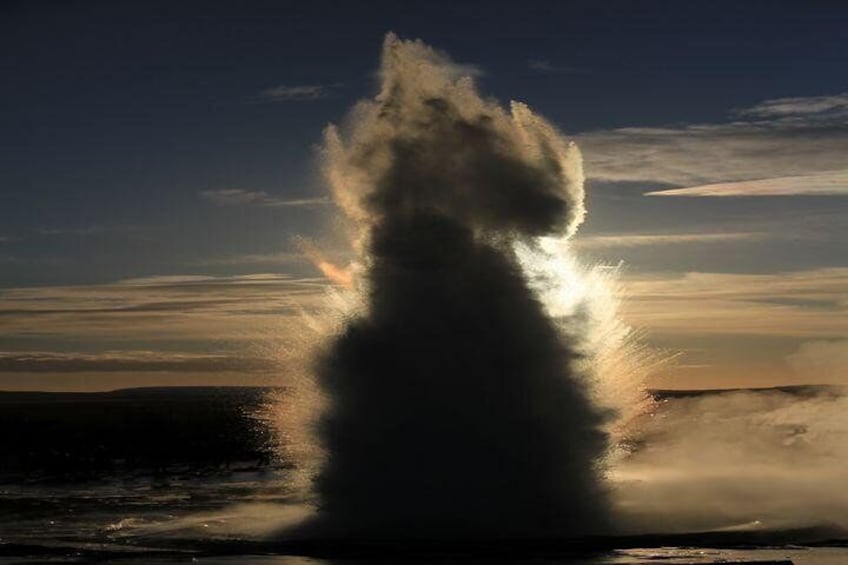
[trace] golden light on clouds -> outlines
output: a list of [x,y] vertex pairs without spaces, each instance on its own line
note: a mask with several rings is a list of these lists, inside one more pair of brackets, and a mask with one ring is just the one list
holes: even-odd
[[[310,324],[320,326],[329,303],[327,279],[260,274],[236,277],[155,277],[123,281],[110,284],[8,289],[0,291],[0,332],[9,338],[35,344],[28,351],[78,350],[82,347],[99,352],[118,366],[129,366],[126,361],[138,361],[145,351],[167,349],[160,356],[206,354],[242,348],[245,373],[260,369],[246,360],[271,341],[287,341]],[[593,281],[592,292],[612,288],[608,301],[595,300],[595,317],[610,312],[613,302],[628,326],[641,329],[650,340],[689,350],[677,366],[662,371],[667,375],[678,375],[678,381],[663,379],[663,384],[695,382],[708,387],[711,382],[780,381],[816,381],[809,369],[801,376],[786,359],[805,342],[840,339],[848,334],[848,267],[768,274],[688,273],[675,275],[666,273],[624,274],[617,285],[604,287]],[[727,336],[738,343],[769,343],[750,346],[743,352],[726,353],[730,346],[713,342]],[[339,271],[326,277],[343,286],[351,284],[350,270],[336,267]],[[572,290],[579,290],[575,276],[562,278],[562,283]],[[555,309],[572,311],[576,304],[573,296],[568,304],[552,305]],[[755,355],[759,351],[770,351],[771,358]],[[21,374],[23,367],[17,364],[14,372]],[[188,365],[173,369],[187,371]]]
[[659,274],[628,277],[626,282],[627,296],[623,306],[624,315],[634,324],[654,332],[697,334],[739,334],[806,337],[836,337],[848,335],[848,298],[845,293],[848,283],[848,267],[793,272],[762,274],[688,273],[681,275]]

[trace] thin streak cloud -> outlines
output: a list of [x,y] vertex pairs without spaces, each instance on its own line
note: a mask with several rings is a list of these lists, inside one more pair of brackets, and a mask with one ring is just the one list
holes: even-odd
[[118,372],[138,371],[151,372],[207,372],[252,371],[273,368],[268,359],[256,358],[226,354],[202,354],[186,352],[132,351],[109,351],[93,354],[34,351],[20,352],[0,352],[0,373],[41,373]]
[[729,232],[727,233],[691,233],[657,234],[635,233],[609,234],[580,237],[575,238],[570,244],[577,248],[586,250],[612,248],[623,248],[666,245],[758,241],[768,238],[770,234],[763,232]]
[[534,59],[528,61],[528,66],[530,69],[541,73],[554,74],[573,73],[582,72],[582,70],[575,67],[554,64],[549,59]]
[[802,115],[819,114],[825,114],[832,117],[848,115],[848,92],[833,95],[808,97],[787,97],[768,100],[749,108],[737,110],[737,115],[745,117],[763,118],[767,119]]
[[260,92],[257,98],[262,101],[271,102],[304,101],[316,100],[329,97],[334,89],[341,87],[342,83],[335,83],[331,84],[288,85],[279,85],[268,88]]
[[200,191],[200,197],[218,206],[233,206],[250,205],[275,208],[280,207],[305,207],[327,205],[330,201],[324,197],[298,198],[283,198],[272,195],[264,191],[252,191],[240,189],[218,189]]
[[843,196],[848,195],[848,170],[810,175],[795,176],[709,184],[691,187],[647,192],[645,196],[718,197],[769,196],[795,196],[800,195],[823,196]]
[[262,264],[273,265],[278,265],[309,262],[308,260],[302,253],[296,253],[283,252],[279,253],[257,254],[247,254],[205,259],[196,262],[195,264],[201,266],[225,266],[258,265]]

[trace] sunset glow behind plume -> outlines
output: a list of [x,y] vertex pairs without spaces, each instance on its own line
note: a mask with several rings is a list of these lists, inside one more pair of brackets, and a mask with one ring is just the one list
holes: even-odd
[[632,431],[628,427],[634,418],[650,410],[654,404],[646,389],[647,379],[672,361],[674,354],[649,347],[640,340],[639,332],[627,324],[620,316],[619,306],[625,291],[620,279],[622,266],[584,265],[570,247],[569,238],[538,238],[534,245],[516,245],[516,253],[533,289],[564,335],[577,342],[580,352],[585,356],[579,363],[598,404],[611,410],[613,415],[609,422],[609,429],[612,439],[609,464],[614,464],[620,454],[618,442],[627,438]]

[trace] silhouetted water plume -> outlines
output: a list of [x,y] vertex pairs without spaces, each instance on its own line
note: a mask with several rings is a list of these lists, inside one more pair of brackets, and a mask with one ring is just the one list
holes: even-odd
[[608,506],[598,467],[607,449],[604,411],[594,406],[575,363],[578,353],[530,287],[515,250],[518,245],[534,247],[538,238],[571,235],[584,216],[581,159],[575,146],[564,141],[554,128],[521,104],[513,103],[510,112],[479,96],[465,69],[418,41],[402,41],[390,34],[385,41],[380,72],[382,87],[377,99],[357,105],[344,132],[331,128],[327,135],[327,171],[336,199],[354,226],[353,238],[360,257],[354,274],[364,303],[322,355],[316,369],[328,406],[317,428],[326,456],[314,485],[320,508],[310,528],[330,535],[392,538],[573,536],[607,531]]

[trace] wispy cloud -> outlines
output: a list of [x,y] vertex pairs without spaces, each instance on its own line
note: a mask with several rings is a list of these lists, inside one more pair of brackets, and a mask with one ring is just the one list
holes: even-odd
[[840,173],[845,170],[845,156],[848,152],[848,121],[834,112],[834,102],[821,102],[829,97],[769,101],[737,113],[745,118],[725,123],[687,124],[664,127],[636,127],[590,132],[577,136],[585,159],[587,175],[590,179],[611,182],[640,182],[666,185],[670,188],[701,186],[709,184]]
[[129,279],[109,284],[8,289],[0,290],[0,335],[7,339],[24,338],[28,340],[112,342],[132,344],[142,342],[173,343],[186,340],[201,343],[268,339],[269,329],[288,324],[295,329],[303,312],[322,307],[328,284],[323,280],[268,274],[229,277],[189,276],[174,275]]
[[848,195],[848,170],[808,175],[709,184],[684,188],[653,191],[644,193],[649,196],[719,197],[760,196],[831,195]]
[[145,228],[133,225],[92,225],[90,226],[67,227],[57,228],[48,228],[44,227],[34,229],[35,233],[45,236],[63,236],[67,235],[78,236],[92,236],[105,234],[124,233],[130,233],[135,234],[144,232]]
[[7,243],[18,240],[19,239],[11,236],[0,236],[0,243]]
[[329,205],[331,202],[327,197],[313,197],[311,198],[288,199],[278,198],[270,198],[261,204],[264,206],[269,207],[303,207]]
[[807,380],[815,382],[842,382],[848,384],[848,339],[840,340],[817,340],[803,343],[788,359],[796,373]]
[[808,117],[812,115],[822,116],[830,118],[836,118],[848,116],[848,92],[834,95],[807,97],[788,97],[768,100],[749,108],[740,109],[735,112],[738,116],[770,119],[797,116],[804,116]]
[[219,206],[255,205],[265,207],[298,207],[319,206],[329,204],[329,199],[325,197],[297,198],[285,198],[274,196],[264,191],[252,191],[240,189],[221,189],[217,190],[206,190],[199,192],[202,198]]
[[769,274],[689,273],[681,275],[662,274],[629,276],[626,281],[625,316],[635,325],[656,333],[675,335],[728,335],[791,336],[805,338],[828,338],[848,336],[848,298],[845,293],[848,283],[848,268],[831,268]]
[[215,204],[224,206],[248,204],[261,202],[268,198],[268,194],[261,191],[251,191],[240,189],[221,189],[219,190],[207,190],[201,191],[201,197]]
[[583,72],[579,68],[555,64],[547,59],[534,59],[528,61],[528,67],[533,70],[542,73],[556,74],[569,73],[574,73]]
[[570,243],[578,249],[628,248],[634,247],[688,244],[696,244],[750,241],[760,241],[771,236],[766,232],[727,232],[725,233],[676,233],[666,234],[632,233],[607,234],[588,236],[578,236]]
[[301,101],[306,101],[320,99],[329,97],[334,89],[341,87],[342,83],[334,83],[332,84],[285,85],[279,85],[268,88],[260,92],[256,98],[261,101],[272,102]]
[[308,261],[303,253],[280,252],[278,253],[256,254],[246,254],[204,259],[194,263],[200,266],[229,266],[252,265],[280,265],[305,262]]

